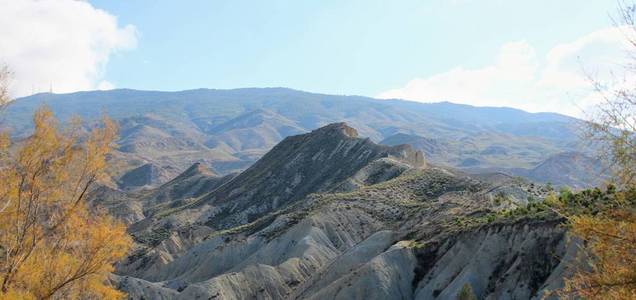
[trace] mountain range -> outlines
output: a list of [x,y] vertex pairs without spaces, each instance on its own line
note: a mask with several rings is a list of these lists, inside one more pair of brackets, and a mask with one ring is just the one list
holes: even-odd
[[[357,96],[341,96],[310,93],[282,88],[248,88],[250,89],[217,90],[203,89],[175,92],[166,92],[127,90],[96,91],[67,94],[40,94],[18,99],[7,108],[2,125],[10,128],[15,138],[27,135],[31,126],[29,121],[31,113],[42,104],[48,105],[57,116],[64,120],[79,114],[88,124],[104,113],[118,122],[120,126],[118,149],[111,159],[112,187],[129,190],[157,187],[178,175],[194,163],[201,163],[217,174],[225,175],[245,170],[286,137],[307,132],[333,122],[346,122],[374,142],[389,145],[408,144],[423,152],[429,163],[474,173],[500,171],[509,175],[526,177],[534,181],[581,188],[601,183],[603,169],[592,155],[586,144],[580,141],[578,132],[584,125],[584,121],[553,113],[530,113],[510,108],[476,107],[445,102],[437,103],[420,103],[398,100],[381,100]],[[565,169],[551,166],[572,165]]]
[[103,207],[125,224],[134,241],[133,249],[108,278],[111,284],[136,299],[454,299],[468,286],[477,299],[542,299],[561,287],[577,254],[578,245],[567,238],[564,218],[549,211],[532,210],[553,190],[546,182],[580,188],[596,185],[603,179],[604,167],[589,155],[594,152],[578,139],[577,131],[585,122],[553,113],[530,113],[508,108],[475,107],[448,103],[421,103],[350,96],[323,95],[278,88],[267,89],[197,90],[178,92],[153,92],[126,90],[83,92],[63,95],[41,94],[16,100],[7,109],[3,124],[16,139],[29,135],[29,115],[43,103],[64,121],[74,114],[83,117],[87,128],[104,112],[121,126],[116,150],[107,160],[112,178],[93,188],[86,196],[91,207]]

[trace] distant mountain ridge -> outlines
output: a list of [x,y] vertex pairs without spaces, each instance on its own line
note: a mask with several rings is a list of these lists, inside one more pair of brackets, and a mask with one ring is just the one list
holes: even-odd
[[[518,109],[502,107],[478,107],[447,102],[424,103],[393,99],[383,100],[360,96],[347,96],[318,94],[283,88],[245,88],[226,90],[200,89],[174,92],[146,91],[127,89],[79,92],[67,94],[56,94],[44,93],[17,99],[8,110],[16,117],[10,117],[9,124],[13,124],[20,119],[23,126],[18,131],[24,130],[30,117],[30,111],[45,102],[59,116],[64,119],[76,114],[86,118],[95,118],[105,111],[116,120],[151,113],[167,116],[192,118],[199,127],[205,124],[217,125],[241,113],[263,108],[294,119],[314,113],[318,115],[313,118],[303,118],[301,125],[306,128],[315,128],[324,113],[331,113],[335,110],[341,111],[333,117],[341,117],[352,114],[366,115],[372,112],[380,116],[384,115],[389,117],[393,114],[399,114],[401,118],[421,114],[461,126],[476,127],[485,125],[498,126],[501,131],[525,132],[519,128],[506,129],[501,124],[512,124],[569,123],[577,119],[555,113],[529,113]],[[216,120],[197,119],[206,115],[221,116]],[[210,106],[224,106],[223,109],[209,110]],[[373,107],[361,107],[362,103]],[[202,105],[197,108],[190,105]],[[382,112],[378,109],[389,109]],[[394,117],[397,122],[400,118]]]
[[536,156],[536,165],[526,168],[512,167],[491,167],[498,165],[506,165],[498,161],[513,159],[520,154],[529,150],[522,146],[523,141],[519,141],[517,147],[508,147],[500,141],[491,140],[489,145],[484,147],[480,150],[469,148],[475,146],[475,143],[479,143],[480,138],[466,138],[460,143],[450,141],[442,142],[438,140],[408,134],[398,133],[385,139],[380,143],[388,145],[408,144],[419,150],[423,151],[426,157],[432,161],[460,168],[471,173],[503,172],[510,175],[523,177],[539,183],[550,183],[557,186],[567,186],[577,189],[602,185],[608,177],[608,168],[597,159],[583,153],[575,151],[565,151],[550,155],[544,159],[540,156]]
[[[113,155],[116,181],[127,172],[144,164],[150,164],[168,172],[152,185],[156,186],[175,176],[196,162],[201,162],[220,175],[244,170],[285,137],[309,131],[333,122],[346,122],[357,129],[361,136],[369,137],[372,141],[394,144],[396,137],[425,152],[429,162],[459,168],[513,168],[531,169],[552,156],[564,152],[583,151],[585,145],[578,143],[577,130],[583,121],[554,113],[530,113],[511,108],[477,107],[446,102],[434,103],[422,103],[399,100],[381,100],[365,97],[316,94],[283,88],[248,88],[228,90],[200,89],[174,92],[141,91],[128,89],[82,92],[67,94],[40,94],[18,99],[8,107],[3,125],[9,127],[16,136],[29,134],[31,112],[45,102],[61,120],[77,114],[86,120],[93,120],[105,112],[120,123],[119,151]],[[412,144],[407,137],[413,137]]]
[[600,186],[604,184],[609,180],[608,171],[608,167],[603,165],[603,163],[597,159],[578,152],[564,152],[552,156],[535,167],[529,170],[516,170],[512,171],[513,174],[531,179],[536,181],[550,183],[556,185],[568,186],[578,188],[583,188],[591,186]]

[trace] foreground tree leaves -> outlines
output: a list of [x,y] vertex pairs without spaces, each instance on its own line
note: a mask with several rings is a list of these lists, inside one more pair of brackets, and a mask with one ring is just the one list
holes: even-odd
[[608,185],[604,192],[597,188],[580,191],[575,193],[563,188],[559,195],[551,194],[544,201],[553,211],[567,219],[567,223],[572,242],[576,242],[580,245],[577,257],[569,267],[573,269],[573,274],[567,276],[564,281],[564,288],[544,296],[558,295],[564,299],[636,299],[636,187],[619,191],[612,185]]
[[34,135],[12,146],[5,132],[0,137],[0,220],[0,299],[117,299],[125,296],[107,284],[107,276],[113,269],[113,263],[124,257],[131,246],[131,238],[126,234],[125,226],[102,211],[89,209],[84,201],[85,194],[103,175],[105,160],[116,134],[116,127],[111,120],[104,118],[99,126],[87,133],[82,131],[79,120],[73,120],[65,130],[59,130],[57,122],[48,109],[41,108],[34,115]]
[[[586,256],[583,264],[577,268],[573,277],[566,280],[562,298],[611,299],[636,299],[636,211],[635,207],[636,199],[636,92],[633,79],[636,72],[633,53],[629,53],[627,57],[630,61],[622,66],[621,70],[625,72],[619,81],[606,84],[592,78],[592,83],[601,101],[590,116],[586,135],[590,143],[597,145],[600,158],[607,162],[613,175],[612,183],[624,191],[616,194],[615,200],[611,204],[616,207],[605,207],[598,212],[577,214],[568,216],[569,225],[573,236],[583,241],[582,253]],[[626,41],[632,50],[636,49],[636,4],[632,1],[618,1],[618,18],[614,19],[615,24],[624,36]]]
[[586,243],[586,247],[582,251],[585,260],[572,277],[566,280],[562,295],[566,298],[573,295],[589,299],[636,299],[636,214],[633,210],[625,211],[616,210],[611,213],[593,216],[589,215],[574,216],[570,218],[571,233]]

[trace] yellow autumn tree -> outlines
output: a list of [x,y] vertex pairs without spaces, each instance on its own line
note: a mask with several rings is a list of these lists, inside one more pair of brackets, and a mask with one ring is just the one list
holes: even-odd
[[605,214],[593,216],[588,215],[574,216],[570,218],[571,232],[587,244],[582,254],[586,255],[586,259],[572,277],[566,280],[562,295],[566,298],[577,297],[588,299],[636,299],[636,214],[631,210],[616,210]]
[[83,131],[77,118],[62,130],[49,109],[41,108],[33,115],[34,129],[32,136],[12,144],[5,132],[0,139],[0,299],[117,299],[125,296],[107,283],[107,276],[113,269],[113,263],[124,257],[131,246],[131,240],[127,234],[124,225],[100,210],[89,208],[85,202],[86,192],[104,175],[105,157],[109,152],[116,133],[116,125],[106,117],[90,132]]
[[[581,244],[579,256],[573,276],[565,280],[565,286],[559,294],[564,298],[607,299],[636,299],[636,211],[634,206],[636,202],[636,119],[636,88],[629,80],[621,84],[614,84],[612,88],[593,80],[594,86],[604,101],[599,105],[589,121],[588,139],[592,142],[597,142],[601,150],[599,156],[607,161],[614,176],[612,182],[618,186],[621,191],[612,196],[605,208],[592,212],[567,214],[571,235]],[[622,30],[628,43],[636,50],[636,6],[619,1],[619,17],[616,25]],[[626,78],[635,78],[636,68],[633,63],[625,66]]]

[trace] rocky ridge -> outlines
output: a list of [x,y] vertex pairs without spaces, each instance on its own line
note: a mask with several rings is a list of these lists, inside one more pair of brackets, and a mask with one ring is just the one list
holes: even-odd
[[[421,153],[408,146],[381,146],[358,136],[357,131],[343,123],[335,123],[305,134],[286,138],[247,170],[201,194],[197,178],[218,178],[196,166],[163,186],[163,190],[173,190],[183,182],[191,182],[193,188],[182,189],[190,195],[174,201],[172,196],[128,228],[136,241],[135,252],[118,267],[112,280],[133,299],[403,299],[453,299],[464,284],[470,284],[479,299],[515,299],[540,298],[545,291],[557,287],[564,271],[563,264],[573,254],[557,216],[530,217],[490,222],[477,221],[500,211],[522,207],[533,201],[539,201],[547,191],[541,187],[506,175],[475,176],[425,163]],[[156,199],[157,191],[149,191],[138,199]]]

